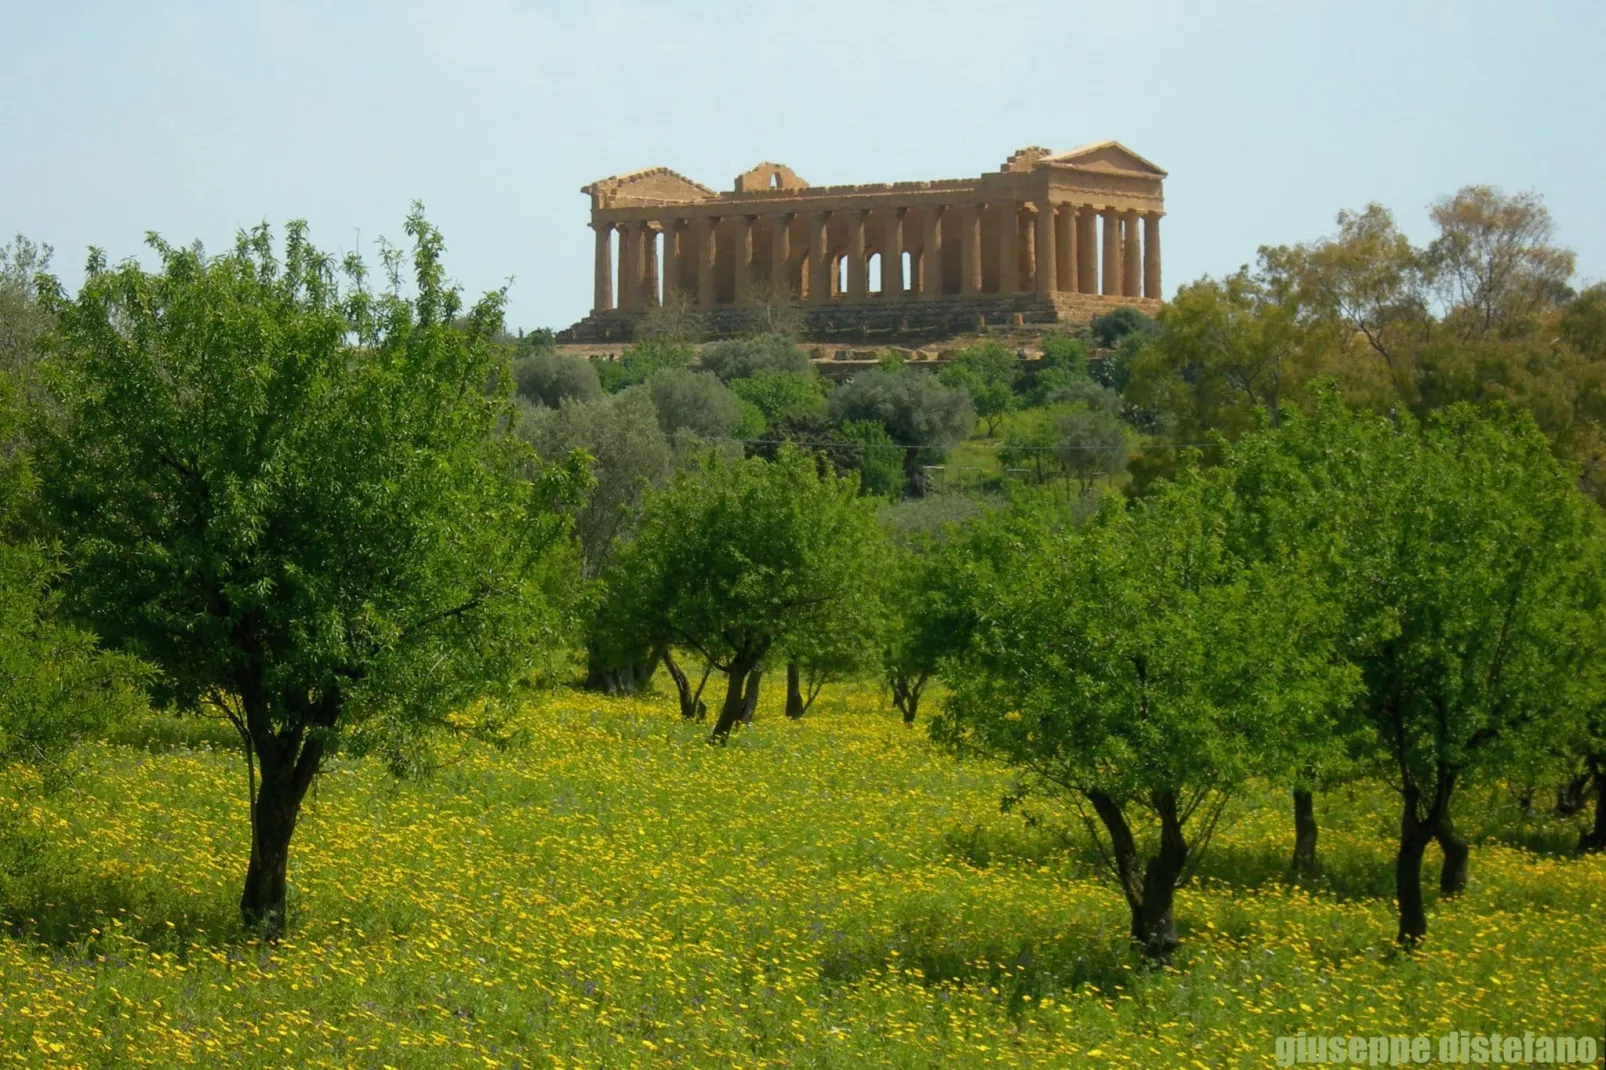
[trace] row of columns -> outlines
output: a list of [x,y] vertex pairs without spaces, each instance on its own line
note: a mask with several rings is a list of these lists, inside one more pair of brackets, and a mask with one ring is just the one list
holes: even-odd
[[[1024,203],[1000,203],[998,293],[1023,293],[1022,264],[1030,265],[1032,290],[1152,298],[1160,297],[1159,213],[1041,202],[1032,205],[1031,226],[1022,225]],[[612,231],[620,231],[617,308],[636,311],[657,300],[659,278],[656,234],[663,234],[663,279],[679,280],[684,255],[697,257],[697,303],[704,308],[715,305],[716,232],[719,216],[621,222],[593,222],[596,233],[594,309],[613,309]],[[960,247],[960,294],[982,293],[982,204],[924,208],[915,291],[921,296],[942,296],[942,241],[955,233]],[[828,247],[829,226],[836,217],[846,219],[846,300],[868,299],[865,223],[870,209],[806,214],[809,303],[824,303],[832,298],[835,257]],[[901,296],[907,208],[874,210],[886,214],[882,231],[882,295]],[[735,262],[733,303],[747,305],[751,298],[754,215],[731,215]],[[788,278],[792,213],[770,214],[770,279]],[[1102,243],[1095,231],[1102,217]],[[1102,244],[1102,266],[1096,261]]]

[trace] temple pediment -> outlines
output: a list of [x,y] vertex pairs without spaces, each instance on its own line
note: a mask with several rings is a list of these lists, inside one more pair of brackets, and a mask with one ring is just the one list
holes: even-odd
[[714,191],[667,168],[656,167],[598,180],[582,188],[581,192],[592,196],[594,207],[620,207],[695,202],[717,196]]
[[1167,174],[1164,170],[1116,141],[1110,140],[1084,145],[1067,152],[1045,157],[1046,162],[1071,166],[1095,171],[1137,173],[1163,177]]

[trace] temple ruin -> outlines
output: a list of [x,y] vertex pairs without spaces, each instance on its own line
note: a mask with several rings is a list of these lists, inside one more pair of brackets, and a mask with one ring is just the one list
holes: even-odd
[[590,197],[595,243],[594,301],[590,315],[559,335],[564,341],[595,342],[630,339],[650,306],[670,300],[698,309],[705,330],[714,336],[748,329],[758,308],[779,302],[795,305],[811,338],[893,336],[900,332],[965,331],[992,324],[1081,322],[1121,304],[1156,311],[1161,293],[1159,228],[1165,171],[1112,140],[1056,154],[1039,146],[1017,150],[998,171],[967,179],[814,187],[782,164],[763,163],[737,177],[732,190],[717,192],[662,167],[599,180],[582,189]]

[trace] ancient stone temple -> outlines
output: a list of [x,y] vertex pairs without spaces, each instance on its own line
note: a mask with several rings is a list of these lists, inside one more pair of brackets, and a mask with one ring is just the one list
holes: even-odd
[[599,180],[587,186],[595,235],[594,299],[591,314],[559,336],[577,342],[629,339],[650,305],[670,301],[695,307],[711,335],[749,328],[757,308],[779,302],[794,305],[812,338],[971,330],[982,324],[1080,322],[1120,304],[1157,309],[1161,291],[1159,223],[1163,212],[1163,170],[1116,142],[1105,141],[1057,154],[1040,147],[1019,149],[997,171],[966,179],[814,187],[783,164],[763,163],[736,178],[733,190],[717,192],[662,167]]

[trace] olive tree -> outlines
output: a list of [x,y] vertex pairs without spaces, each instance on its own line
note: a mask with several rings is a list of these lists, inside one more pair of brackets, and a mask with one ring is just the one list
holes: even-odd
[[528,448],[511,432],[510,374],[504,348],[495,343],[504,296],[498,291],[466,309],[443,275],[441,238],[416,205],[410,217],[412,298],[402,296],[403,254],[387,249],[389,289],[372,290],[357,257],[338,266],[309,243],[303,223],[288,226],[281,259],[265,225],[241,236],[232,250],[216,257],[149,238],[161,269],[149,274],[131,261],[113,268],[92,252],[82,289],[71,300],[56,286],[50,297],[58,327],[42,369],[63,418],[40,429],[43,510],[67,554],[69,604],[113,646],[145,658],[160,670],[161,694],[184,708],[222,710],[240,733],[250,776],[251,849],[240,904],[243,920],[275,938],[285,926],[287,860],[301,805],[326,757],[344,744],[388,745],[402,761],[432,728],[493,728],[497,710],[557,631],[547,591],[549,552],[563,540],[567,505],[583,478],[567,465],[527,479]]
[[[1172,914],[1174,891],[1187,866],[1204,849],[1227,799],[1248,779],[1284,766],[1302,727],[1333,693],[1353,686],[1353,675],[1333,656],[1331,621],[1307,577],[1275,567],[1247,563],[1229,551],[1221,517],[1231,506],[1230,487],[1186,471],[1180,479],[1128,508],[1112,497],[1082,529],[1065,529],[1044,540],[1022,565],[1001,576],[952,679],[953,696],[931,727],[934,737],[964,751],[974,749],[1017,767],[1027,788],[1066,794],[1093,809],[1083,818],[1128,903],[1131,937],[1152,960],[1167,961],[1177,941]],[[1146,859],[1139,842],[1143,823],[1156,828]]]

